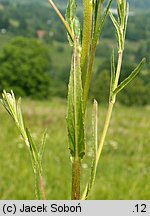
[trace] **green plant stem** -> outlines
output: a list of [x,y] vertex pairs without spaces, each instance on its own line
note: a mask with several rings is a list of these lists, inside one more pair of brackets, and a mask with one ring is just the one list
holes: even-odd
[[51,5],[55,11],[58,16],[65,27],[72,40],[73,42],[74,40],[74,35],[71,29],[65,19],[60,12],[52,0],[48,0],[48,1]]
[[84,13],[83,28],[83,33],[82,44],[81,61],[82,80],[83,87],[84,87],[86,76],[88,65],[89,57],[89,53],[91,41],[92,22],[92,5],[90,1],[91,0],[83,0]]
[[[112,113],[116,98],[116,96],[115,94],[111,100],[110,100],[107,113],[105,122],[104,127],[100,141],[100,143],[98,149],[96,162],[97,166],[101,155],[102,150],[105,140],[109,126]],[[116,75],[115,79],[114,88],[116,88],[118,84],[120,73],[121,69],[122,61],[123,52],[122,51],[118,53],[118,61]]]
[[119,51],[121,52],[118,52],[118,62],[116,74],[114,86],[114,90],[118,85],[118,83],[120,75],[121,67],[122,63],[123,51]]
[[34,169],[35,185],[35,193],[37,200],[41,200],[41,196],[40,183],[40,177],[38,176],[40,176],[37,170],[36,171],[36,166]]
[[71,199],[74,200],[80,200],[80,160],[76,158],[73,162],[72,165],[72,192]]
[[97,16],[94,30],[93,35],[92,43],[90,52],[90,56],[89,63],[86,75],[84,88],[82,89],[84,89],[83,98],[83,108],[84,112],[86,111],[86,107],[88,98],[89,91],[91,80],[92,72],[94,61],[96,49],[98,41],[99,36],[100,24],[100,16],[102,8],[102,3],[99,3],[97,14]]
[[94,62],[95,54],[97,43],[93,43],[91,49],[89,65],[87,73],[86,78],[84,89],[83,96],[83,110],[85,114],[87,102],[88,98],[89,90],[91,80],[92,70]]
[[100,158],[102,150],[106,136],[108,129],[111,117],[114,104],[111,102],[109,102],[109,104],[106,118],[104,127],[100,142],[98,150],[96,163],[97,165]]
[[35,193],[38,200],[42,200],[40,199],[45,200],[46,200],[46,196],[44,187],[42,174],[40,174],[38,170],[34,170],[35,182]]

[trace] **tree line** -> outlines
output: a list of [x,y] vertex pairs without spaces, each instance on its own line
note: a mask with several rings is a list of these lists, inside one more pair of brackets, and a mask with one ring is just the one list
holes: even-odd
[[[56,69],[55,67],[56,61],[52,60],[57,58],[60,54],[66,56],[71,54],[68,51],[68,46],[65,44],[67,40],[64,29],[61,27],[60,22],[56,19],[55,14],[48,8],[41,5],[39,11],[39,4],[32,4],[28,5],[16,4],[13,5],[6,2],[4,4],[0,3],[0,21],[1,37],[3,33],[1,29],[6,29],[5,34],[9,35],[12,41],[5,46],[0,52],[0,93],[4,88],[7,90],[13,89],[16,94],[37,99],[46,99],[55,96],[62,97],[66,97],[67,93],[67,86],[70,66],[66,59],[66,66],[63,65]],[[127,34],[127,40],[126,44],[127,50],[125,53],[121,77],[120,82],[128,75],[143,56],[146,56],[147,62],[143,71],[133,84],[126,88],[119,96],[119,102],[128,105],[145,105],[150,103],[150,72],[150,41],[149,37],[150,33],[150,17],[148,12],[146,13],[141,13],[130,17]],[[115,34],[109,19],[108,17],[96,54],[96,65],[90,92],[91,101],[94,96],[99,102],[107,102],[109,93],[108,90],[108,85],[110,78],[110,59],[112,48],[115,48]],[[37,38],[36,30],[44,30],[46,33],[42,39]],[[55,53],[52,48],[52,47],[56,42],[59,44]],[[102,94],[98,94],[101,90]]]

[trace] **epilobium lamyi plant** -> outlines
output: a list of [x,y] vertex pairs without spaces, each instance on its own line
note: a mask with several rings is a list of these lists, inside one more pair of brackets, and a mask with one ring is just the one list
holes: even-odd
[[[97,166],[99,161],[107,133],[111,117],[117,94],[130,83],[141,70],[143,67],[145,59],[143,59],[131,74],[119,84],[119,77],[120,77],[123,55],[129,10],[129,6],[126,0],[117,0],[117,4],[118,18],[114,17],[110,10],[110,7],[113,0],[109,0],[105,9],[103,9],[105,0],[83,0],[83,28],[76,14],[76,0],[68,0],[68,4],[66,10],[66,17],[63,16],[52,0],[48,0],[62,22],[67,32],[69,42],[73,49],[71,64],[70,76],[68,88],[67,122],[69,147],[70,151],[72,167],[72,180],[71,199],[75,200],[80,199],[88,199],[90,193],[93,187],[96,175]],[[85,190],[81,193],[80,186],[80,177],[82,160],[85,155],[86,144],[85,131],[85,123],[87,104],[91,80],[92,75],[92,71],[96,49],[101,32],[107,15],[109,15],[116,32],[116,36],[118,44],[117,53],[117,66],[115,63],[115,50],[112,51],[111,66],[111,71],[110,94],[107,114],[100,140],[98,140],[98,105],[96,100],[94,100],[93,107],[92,121],[93,135],[92,139],[93,151],[93,159],[90,172],[89,179],[85,185]],[[36,192],[39,198],[45,198],[44,188],[42,181],[42,170],[41,163],[45,141],[45,133],[42,143],[41,148],[38,152],[37,148],[32,139],[28,129],[25,128],[20,107],[20,100],[16,101],[13,92],[7,94],[4,90],[2,103],[14,120],[26,144],[30,151],[36,180]],[[41,192],[44,196],[40,196]]]

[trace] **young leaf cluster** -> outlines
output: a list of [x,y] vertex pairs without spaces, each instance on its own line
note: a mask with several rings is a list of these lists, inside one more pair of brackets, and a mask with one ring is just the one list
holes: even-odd
[[124,49],[125,38],[126,34],[127,24],[129,13],[129,4],[126,3],[126,0],[117,0],[118,19],[117,21],[116,19],[112,13],[110,11],[109,14],[112,21],[116,31],[116,35],[118,43],[118,52],[122,52]]
[[46,133],[44,133],[40,148],[37,151],[37,148],[34,142],[33,141],[32,137],[28,128],[25,127],[22,114],[21,107],[21,99],[16,100],[16,99],[14,94],[12,90],[11,93],[7,93],[4,89],[2,96],[1,102],[14,121],[23,139],[23,140],[29,149],[31,157],[32,164],[35,177],[35,186],[37,199],[45,199],[45,194],[42,179],[42,159],[45,145],[46,137]]
[[125,1],[127,0],[117,0],[117,6],[118,16],[118,20],[116,20],[116,19],[110,11],[109,14],[112,22],[114,26],[116,31],[116,35],[118,44],[118,61],[117,68],[115,68],[115,64],[114,49],[113,52],[111,62],[111,74],[110,93],[110,102],[114,103],[116,98],[116,95],[133,80],[138,74],[142,69],[145,63],[145,59],[142,59],[138,66],[136,67],[134,71],[132,71],[130,75],[118,85],[121,69],[123,54],[125,42],[125,38],[126,34],[127,24],[129,13],[129,4]]

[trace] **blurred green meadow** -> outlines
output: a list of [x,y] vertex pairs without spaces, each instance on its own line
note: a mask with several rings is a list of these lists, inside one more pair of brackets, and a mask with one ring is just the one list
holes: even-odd
[[[150,106],[140,107],[125,107],[116,103],[109,131],[102,154],[98,168],[97,176],[94,188],[89,199],[149,199],[150,195],[150,144],[150,135],[149,131],[150,127],[150,120],[149,116],[150,110]],[[47,138],[43,164],[45,190],[46,190],[47,199],[70,199],[71,179],[71,165],[69,155],[66,128],[66,100],[55,98],[49,101],[33,101],[27,99],[23,99],[22,106],[26,124],[30,129],[37,144],[40,144],[40,140],[45,129],[47,128]],[[1,105],[0,107],[0,193],[0,199],[35,199],[34,192],[34,177],[32,171],[30,157],[27,147],[24,144],[13,122]],[[91,117],[92,107],[90,103],[87,115],[87,126],[86,130],[88,147],[86,156],[83,161],[82,174],[82,191],[88,178],[92,157],[91,135],[92,131],[91,124]],[[106,112],[106,106],[104,105],[99,107],[99,128],[101,132]]]

